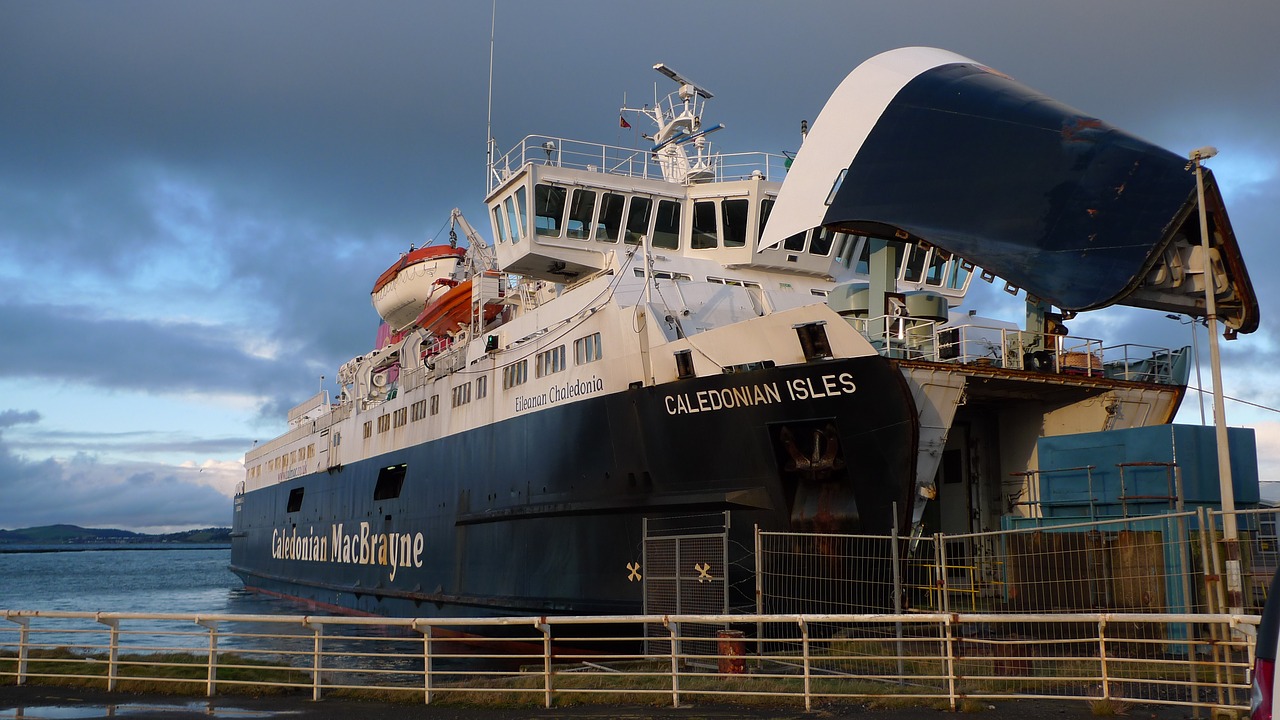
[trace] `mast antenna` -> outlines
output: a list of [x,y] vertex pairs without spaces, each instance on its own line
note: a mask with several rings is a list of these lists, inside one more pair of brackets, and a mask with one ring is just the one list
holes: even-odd
[[488,93],[488,103],[486,127],[486,180],[484,189],[486,194],[492,177],[493,165],[492,109],[493,103],[493,81],[496,14],[496,6],[497,0],[492,0],[491,27],[489,62]]

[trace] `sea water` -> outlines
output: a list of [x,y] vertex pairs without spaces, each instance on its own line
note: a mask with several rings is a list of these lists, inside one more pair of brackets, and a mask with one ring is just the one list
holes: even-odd
[[67,546],[4,546],[0,554],[0,610],[49,610],[99,612],[281,614],[299,612],[295,606],[244,591],[240,580],[229,571],[230,551],[225,545],[175,549],[170,546],[132,546],[92,549],[73,546],[74,551],[67,551]]

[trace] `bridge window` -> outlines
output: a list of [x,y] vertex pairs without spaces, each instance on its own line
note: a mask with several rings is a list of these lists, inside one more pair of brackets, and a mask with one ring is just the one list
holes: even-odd
[[616,243],[620,233],[625,201],[625,196],[614,193],[603,193],[601,200],[601,207],[595,229],[595,240],[601,242]]
[[[804,231],[793,235],[786,238],[782,244],[783,249],[790,252],[799,252],[803,250],[805,244],[806,234]],[[772,198],[766,198],[761,201],[759,231],[761,237],[763,236],[765,228],[773,207],[776,201]]]
[[730,199],[721,201],[721,231],[724,236],[724,247],[742,247],[746,246],[749,202],[747,199]]
[[512,228],[512,236],[511,240],[513,244],[518,242],[527,236],[527,229],[525,226],[525,219],[527,204],[527,192],[525,186],[520,186],[517,190],[515,195],[516,199],[515,207],[518,223],[517,227]]
[[567,192],[566,188],[543,184],[538,184],[535,189],[535,219],[537,235],[552,237],[559,237],[563,229],[564,214]]
[[693,210],[691,244],[691,249],[709,249],[718,247],[718,239],[716,223],[716,210],[714,201],[699,201],[694,203]]
[[944,278],[947,262],[942,253],[935,248],[932,252],[925,280],[927,285],[941,286]]
[[903,273],[903,280],[909,282],[920,282],[922,278],[926,259],[928,253],[927,249],[917,244],[912,244],[911,251]]
[[679,201],[671,200],[661,200],[658,204],[652,239],[652,246],[656,248],[675,250],[679,248],[679,237],[681,217],[681,206]]
[[626,235],[624,239],[627,244],[640,244],[643,238],[648,232],[652,203],[652,199],[645,197],[632,197],[627,215]]
[[504,201],[504,205],[506,212],[510,237],[513,243],[517,242],[520,234],[522,230],[520,221],[518,217],[515,203],[512,196],[508,196]]
[[567,225],[567,237],[578,239],[588,239],[594,212],[596,193],[590,190],[574,189],[572,197]]
[[825,256],[830,254],[835,239],[836,233],[825,228],[815,228],[809,248],[809,253],[814,255]]
[[507,241],[507,235],[502,220],[501,212],[499,207],[496,206],[492,208],[492,217],[494,229],[499,243],[503,243]]
[[951,261],[951,265],[947,287],[954,289],[963,289],[967,284],[972,270],[974,266],[970,263],[957,257],[953,257]]

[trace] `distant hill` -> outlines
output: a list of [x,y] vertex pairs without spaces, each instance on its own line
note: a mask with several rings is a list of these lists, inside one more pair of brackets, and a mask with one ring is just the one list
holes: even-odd
[[62,544],[115,544],[172,543],[230,544],[230,528],[206,528],[175,533],[151,535],[116,529],[86,528],[73,525],[60,524],[12,530],[0,530],[0,545],[9,544],[53,545]]

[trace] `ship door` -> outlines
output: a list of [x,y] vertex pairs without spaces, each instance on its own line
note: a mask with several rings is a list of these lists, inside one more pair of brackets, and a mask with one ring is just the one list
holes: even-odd
[[341,466],[341,432],[330,429],[321,432],[328,435],[326,469],[333,469]]

